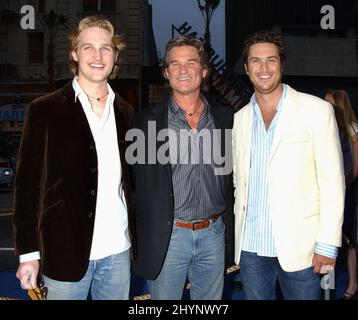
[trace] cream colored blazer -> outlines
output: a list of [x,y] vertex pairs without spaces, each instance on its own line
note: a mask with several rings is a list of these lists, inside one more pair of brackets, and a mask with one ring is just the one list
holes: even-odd
[[[311,266],[316,241],[337,247],[341,245],[341,231],[343,216],[345,187],[343,163],[338,131],[332,106],[327,102],[314,96],[298,92],[288,86],[284,105],[275,134],[268,163],[269,203],[275,244],[280,265],[286,271],[297,271]],[[239,264],[245,225],[249,179],[253,110],[250,103],[235,114],[233,133],[233,170],[235,190],[235,262]]]

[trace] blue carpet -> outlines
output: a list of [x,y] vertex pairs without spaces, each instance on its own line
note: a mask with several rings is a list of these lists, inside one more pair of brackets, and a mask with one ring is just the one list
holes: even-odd
[[19,282],[15,276],[15,272],[0,272],[0,298],[3,297],[14,299],[28,300],[30,299],[27,294],[27,291],[23,290],[20,286]]
[[[0,272],[0,298],[3,297],[15,299],[28,300],[27,292],[21,288],[19,282],[15,276],[15,272]],[[225,277],[224,293],[223,298],[225,300],[240,300],[244,299],[243,291],[234,291],[233,288],[234,275],[229,275]],[[148,294],[148,289],[145,280],[134,274],[132,275],[131,284],[130,297],[138,296]],[[183,296],[183,300],[187,300],[190,299],[189,290],[184,290]]]
[[[0,298],[2,297],[25,300],[29,300],[29,298],[26,291],[21,289],[18,281],[15,276],[15,272],[0,272]],[[225,277],[223,300],[244,300],[244,295],[243,291],[234,290],[234,282],[235,274],[230,274]],[[336,276],[336,290],[331,290],[331,299],[338,299],[344,292],[348,282],[347,272],[343,269],[337,269]],[[145,280],[134,274],[132,275],[131,284],[130,297],[139,296],[139,295],[148,294],[147,286]],[[189,300],[189,290],[184,290],[183,300]]]

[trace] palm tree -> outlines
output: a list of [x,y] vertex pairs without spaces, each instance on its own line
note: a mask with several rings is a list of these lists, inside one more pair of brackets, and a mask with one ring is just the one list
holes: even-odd
[[211,50],[211,42],[210,25],[212,17],[214,12],[220,4],[220,0],[204,0],[204,2],[201,0],[197,0],[198,6],[204,19],[205,23],[204,44],[205,49],[209,56],[210,58]]
[[62,14],[56,14],[52,9],[48,14],[44,15],[40,21],[42,26],[46,33],[48,37],[47,49],[47,56],[48,70],[47,68],[49,87],[50,91],[55,90],[54,75],[54,71],[55,57],[54,53],[55,47],[55,40],[58,33],[61,28],[67,28],[66,22],[68,19]]

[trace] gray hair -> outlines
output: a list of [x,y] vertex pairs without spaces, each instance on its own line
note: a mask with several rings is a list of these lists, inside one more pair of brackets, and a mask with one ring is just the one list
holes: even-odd
[[203,67],[203,68],[209,70],[201,85],[201,89],[204,91],[207,91],[208,87],[207,81],[210,69],[210,65],[208,55],[204,48],[203,42],[200,39],[188,36],[180,36],[172,38],[168,41],[163,59],[162,60],[162,74],[165,79],[168,80],[166,76],[165,71],[169,65],[169,51],[175,47],[188,46],[194,47],[198,50],[198,54],[200,59],[200,63]]

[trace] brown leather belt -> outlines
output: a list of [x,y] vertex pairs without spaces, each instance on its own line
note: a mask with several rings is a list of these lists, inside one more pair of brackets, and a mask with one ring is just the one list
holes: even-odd
[[180,221],[176,221],[175,224],[177,227],[188,228],[188,229],[197,230],[205,228],[207,228],[210,224],[215,222],[221,215],[222,214],[217,214],[212,217],[211,218],[196,222],[190,222]]

